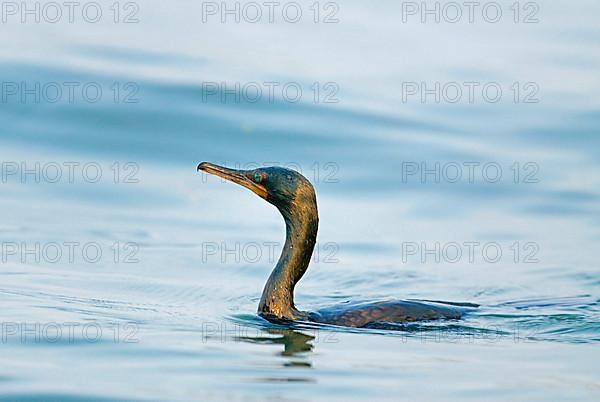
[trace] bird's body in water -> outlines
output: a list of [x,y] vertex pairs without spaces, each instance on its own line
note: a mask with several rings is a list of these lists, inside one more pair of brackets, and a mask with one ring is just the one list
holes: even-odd
[[282,253],[264,288],[258,308],[259,315],[272,322],[291,321],[310,321],[327,324],[351,327],[375,327],[389,323],[396,323],[443,319],[458,319],[466,312],[475,308],[476,304],[418,300],[403,300],[341,305],[312,312],[299,311],[294,304],[294,288],[308,268],[316,241],[319,220],[315,192],[313,187],[307,179],[296,171],[280,167],[261,168],[252,170],[234,170],[205,162],[198,165],[198,169],[244,186],[278,208],[284,219],[286,226],[286,239]]

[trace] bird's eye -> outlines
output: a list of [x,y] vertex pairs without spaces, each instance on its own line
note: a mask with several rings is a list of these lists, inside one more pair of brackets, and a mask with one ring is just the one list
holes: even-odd
[[256,183],[260,183],[262,181],[262,177],[260,173],[258,173],[258,172],[254,174],[253,179]]

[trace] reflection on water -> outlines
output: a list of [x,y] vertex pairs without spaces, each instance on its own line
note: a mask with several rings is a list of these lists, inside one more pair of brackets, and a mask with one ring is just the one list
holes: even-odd
[[[225,400],[399,400],[419,395],[422,399],[501,400],[593,399],[597,392],[600,309],[597,245],[600,238],[599,111],[598,53],[597,2],[540,2],[540,24],[399,24],[400,2],[383,1],[377,7],[353,0],[340,5],[340,24],[327,25],[286,24],[228,25],[198,23],[201,3],[186,1],[176,7],[149,0],[140,3],[140,16],[147,24],[119,25],[4,24],[0,71],[4,85],[0,107],[0,200],[2,339],[0,400],[20,401]],[[264,283],[274,263],[265,244],[283,241],[284,227],[277,211],[248,192],[195,173],[200,160],[228,165],[277,164],[295,166],[315,184],[320,210],[319,253],[295,292],[297,306],[306,311],[358,300],[425,298],[476,302],[483,307],[461,321],[398,324],[395,328],[342,328],[304,323],[276,326],[254,315]],[[533,81],[540,87],[538,104],[514,103],[507,95],[499,103],[402,102],[402,82],[470,82],[497,82],[504,88]],[[294,82],[305,88],[333,81],[339,86],[338,104],[261,99],[258,103],[222,101],[223,92],[208,94],[203,82]],[[65,94],[55,103],[45,94],[7,94],[11,82],[30,88],[70,82],[93,84],[103,92],[96,102],[76,91],[72,102]],[[482,172],[490,162],[503,173],[495,182]],[[244,253],[248,244],[258,244],[262,255],[257,259]],[[502,251],[497,261],[481,251],[489,244]],[[83,167],[91,163],[103,173],[97,181]],[[457,166],[463,171],[456,182],[445,177]],[[51,181],[55,166],[63,167],[60,179]],[[97,261],[91,253],[96,244],[102,252]],[[70,178],[68,163],[79,163]],[[467,166],[477,166],[472,180]],[[72,257],[66,245],[76,242]],[[468,244],[478,244],[472,256]]]
[[[240,337],[236,339],[259,344],[263,343],[279,345],[283,345],[284,347],[283,351],[281,352],[282,356],[292,356],[304,352],[310,352],[313,347],[309,342],[316,337],[291,330],[266,329],[266,333],[272,336],[262,337]],[[294,365],[301,365],[310,367],[310,363],[300,364],[302,363],[290,363]]]

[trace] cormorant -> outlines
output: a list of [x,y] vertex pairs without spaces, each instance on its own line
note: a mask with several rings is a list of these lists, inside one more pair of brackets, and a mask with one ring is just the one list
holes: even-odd
[[310,182],[298,172],[281,167],[271,167],[248,170],[235,170],[205,162],[199,164],[197,169],[236,183],[247,188],[276,207],[283,216],[286,226],[286,240],[281,255],[264,288],[258,308],[258,314],[271,322],[294,321],[309,321],[340,326],[377,328],[384,327],[386,323],[399,323],[425,320],[448,319],[458,319],[466,312],[479,306],[475,304],[424,300],[404,300],[358,303],[350,305],[336,306],[312,312],[299,311],[294,304],[294,287],[307,270],[315,245],[319,221],[315,191]]

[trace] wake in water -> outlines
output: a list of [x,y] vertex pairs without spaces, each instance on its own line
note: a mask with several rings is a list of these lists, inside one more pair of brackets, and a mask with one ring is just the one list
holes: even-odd
[[[260,343],[295,344],[297,337],[302,337],[304,344],[320,336],[317,332],[372,334],[420,339],[424,341],[441,342],[499,342],[503,341],[520,342],[533,342],[546,341],[572,343],[585,343],[600,342],[600,300],[588,295],[571,297],[539,298],[505,301],[472,310],[460,320],[431,321],[402,323],[373,323],[361,328],[352,328],[301,321],[285,322],[274,324],[255,315],[236,315],[229,318],[236,326],[248,328],[239,331],[238,340]],[[307,351],[313,349],[304,345],[299,351]],[[256,336],[251,336],[253,328],[256,332]]]

